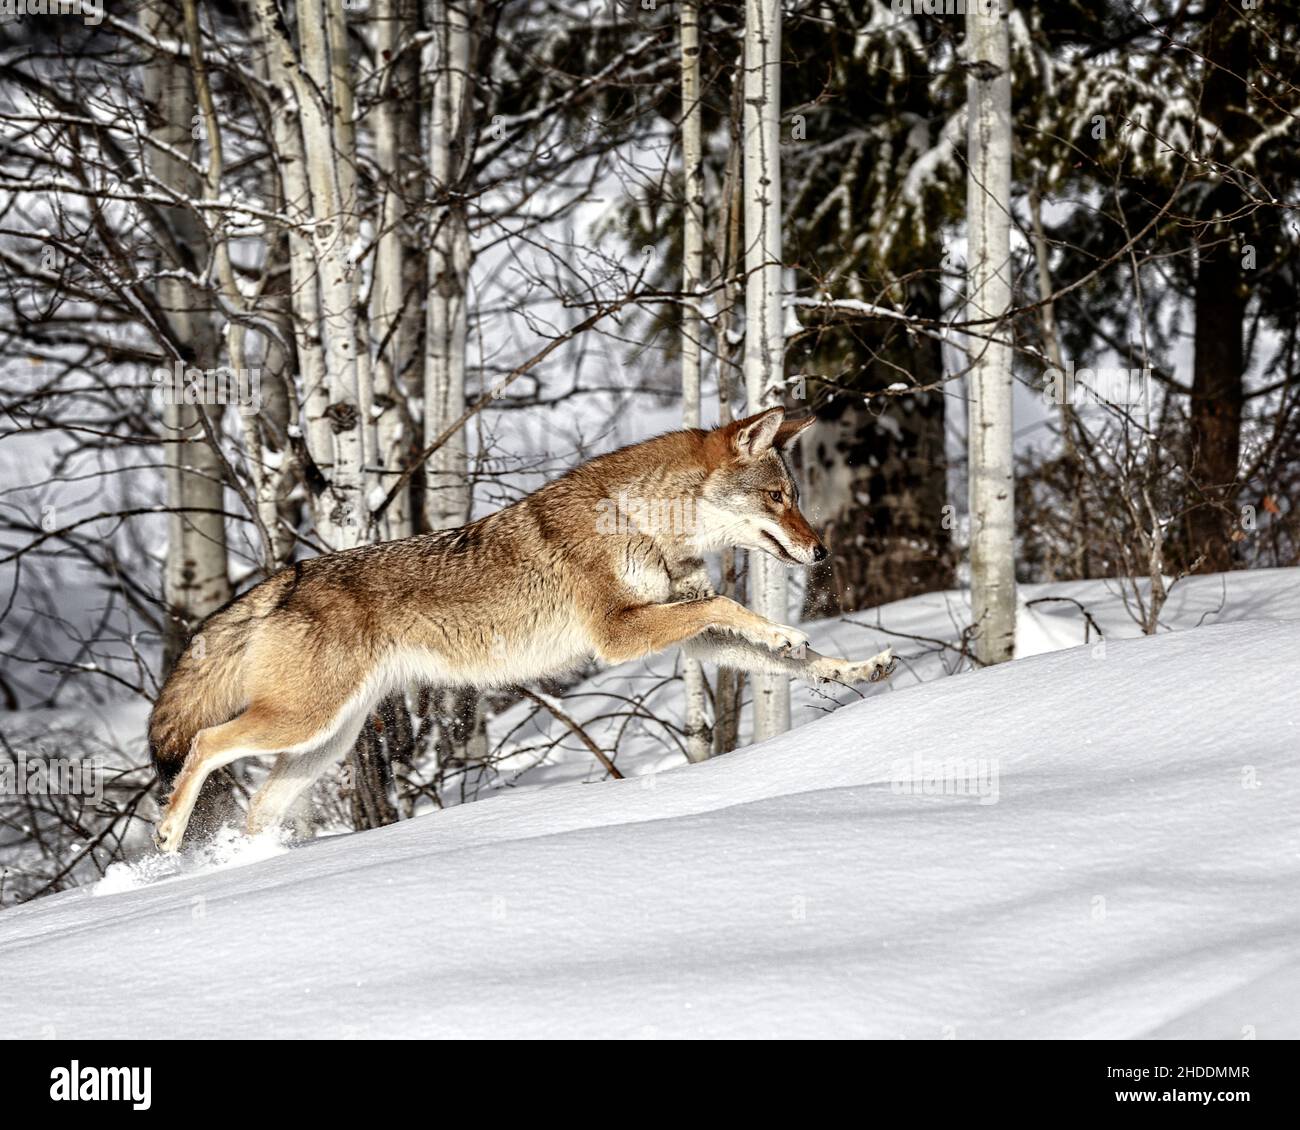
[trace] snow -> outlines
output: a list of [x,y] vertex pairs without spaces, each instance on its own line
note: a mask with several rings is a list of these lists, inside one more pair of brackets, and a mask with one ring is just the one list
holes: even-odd
[[916,316],[854,299],[806,299],[798,297],[786,297],[786,306],[820,309],[836,309],[871,316],[902,321],[916,321]]
[[[1030,656],[1000,667],[879,692],[774,740],[708,763],[617,781],[510,792],[364,834],[319,839],[300,848],[233,840],[209,858],[115,872],[99,886],[42,899],[0,915],[0,961],[40,975],[8,979],[0,1035],[79,1037],[507,1036],[1242,1037],[1300,1037],[1300,838],[1297,834],[1300,621],[1256,617]],[[928,774],[950,762],[996,767],[997,799],[903,787],[915,762]],[[1065,630],[1065,616],[1039,605],[1024,632],[1047,649]],[[1289,571],[1275,571],[1243,587],[1284,603]],[[1213,603],[1206,585],[1184,599]]]
[[[887,686],[869,689],[797,684],[792,685],[792,721],[798,727],[869,695],[890,694],[965,669],[957,644],[970,615],[967,593],[952,589],[920,595],[837,620],[803,624],[814,649],[825,654],[862,659],[892,645],[901,665]],[[562,706],[628,776],[685,765],[683,742],[667,723],[681,724],[681,687],[671,679],[680,664],[675,652],[597,672],[566,694]],[[1086,644],[1101,656],[1114,641],[1140,635],[1140,629],[1124,607],[1124,590],[1112,580],[1019,585],[1016,652],[1021,658]],[[604,774],[582,742],[560,722],[522,702],[489,722],[491,741],[511,752],[488,773],[476,772],[470,795],[481,795],[501,787],[521,789],[600,779]],[[1162,630],[1185,630],[1209,624],[1259,619],[1300,619],[1300,567],[1188,577],[1173,585],[1161,619]],[[1080,610],[1085,610],[1103,634],[1101,641]]]

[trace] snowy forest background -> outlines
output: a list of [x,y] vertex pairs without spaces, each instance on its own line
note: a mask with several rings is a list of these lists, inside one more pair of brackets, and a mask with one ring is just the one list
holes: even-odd
[[[992,584],[1001,568],[1022,584],[1106,579],[1138,632],[1159,632],[1168,595],[1192,575],[1300,564],[1300,371],[1297,288],[1300,41],[1294,5],[1268,0],[1015,4],[988,28],[1005,68],[969,53],[966,17],[939,3],[601,0],[565,5],[525,0],[178,0],[54,14],[0,4],[0,754],[100,758],[110,767],[100,795],[0,795],[0,905],[88,880],[146,842],[157,799],[141,723],[172,659],[207,613],[297,557],[457,525],[507,503],[589,456],[692,421],[712,425],[776,401],[819,418],[798,459],[806,512],[832,553],[781,597],[806,620],[848,619],[918,595]],[[479,699],[426,687],[389,700],[315,801],[323,830],[371,828],[506,786],[567,747],[598,776],[634,741],[681,761],[725,754],[752,735],[745,680],[668,660],[651,688],[574,680]],[[970,388],[1004,383],[1005,472],[1014,478],[1014,534],[971,570]],[[943,654],[947,674],[1008,657],[958,604],[948,639],[894,626],[898,644]],[[753,88],[756,18],[779,22],[779,150],[754,154],[764,119]],[[972,166],[969,138],[986,111],[996,127],[981,162],[1010,158],[1006,184]],[[726,591],[748,600],[759,586],[739,553],[714,563]],[[780,241],[755,242],[755,187],[767,181]],[[246,794],[256,768],[232,770],[228,786]]]

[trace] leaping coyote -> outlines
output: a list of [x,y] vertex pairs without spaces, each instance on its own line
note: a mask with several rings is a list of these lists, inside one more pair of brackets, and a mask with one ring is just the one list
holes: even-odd
[[894,670],[890,650],[856,663],[809,651],[803,631],[769,621],[712,589],[701,555],[728,546],[765,552],[792,566],[823,560],[828,553],[799,510],[795,482],[782,455],[813,420],[786,421],[783,408],[774,408],[716,429],[676,431],[593,459],[502,510],[459,528],[302,560],[239,597],[205,621],[171,672],[150,718],[150,748],[161,778],[174,786],[155,836],[162,851],[178,851],[202,787],[211,773],[245,756],[271,756],[275,763],[247,813],[250,833],[278,824],[309,785],[352,747],[368,715],[387,693],[414,682],[480,687],[513,685],[565,673],[595,656],[614,664],[677,645],[693,657],[751,671],[846,683],[880,680]]

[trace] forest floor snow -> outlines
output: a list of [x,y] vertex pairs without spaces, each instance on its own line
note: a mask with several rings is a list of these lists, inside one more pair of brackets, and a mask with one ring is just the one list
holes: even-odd
[[[1257,618],[1138,638],[1060,650],[1065,619],[1041,631],[1042,652],[996,668],[880,691],[775,739],[709,762],[616,781],[514,790],[372,832],[324,838],[290,850],[272,840],[233,840],[207,857],[118,866],[98,885],[47,897],[0,914],[0,964],[28,974],[6,980],[0,1035],[15,1037],[670,1036],[1073,1037],[1300,1037],[1300,716],[1300,621]],[[1278,575],[1257,617],[1285,606]]]

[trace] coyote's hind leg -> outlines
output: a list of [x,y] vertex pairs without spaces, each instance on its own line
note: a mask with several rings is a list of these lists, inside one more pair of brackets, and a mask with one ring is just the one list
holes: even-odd
[[233,720],[200,731],[195,737],[155,833],[155,842],[162,851],[172,853],[179,850],[195,804],[204,784],[211,773],[244,757],[271,754],[301,746],[308,735],[303,734],[300,720],[268,704],[254,703]]
[[355,742],[360,724],[346,727],[314,749],[277,757],[266,780],[253,798],[247,813],[247,831],[251,836],[280,825],[298,800],[318,778],[344,757]]

